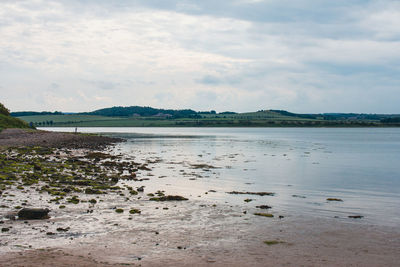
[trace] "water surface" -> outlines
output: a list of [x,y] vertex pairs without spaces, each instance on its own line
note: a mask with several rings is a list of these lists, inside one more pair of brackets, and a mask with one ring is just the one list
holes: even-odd
[[[79,132],[101,133],[125,138],[128,142],[120,143],[113,149],[112,153],[128,155],[137,162],[148,163],[152,171],[140,171],[137,177],[150,179],[139,183],[132,182],[134,186],[145,185],[146,193],[164,189],[168,194],[177,194],[218,203],[227,203],[233,205],[241,205],[245,208],[265,204],[273,207],[271,212],[289,216],[297,214],[326,217],[335,217],[339,220],[349,220],[348,215],[363,215],[361,222],[394,226],[400,226],[400,128],[230,128],[78,128]],[[275,196],[229,195],[229,191],[275,192]],[[45,128],[54,131],[74,131],[74,128]],[[344,202],[327,202],[326,198],[340,198]],[[215,168],[196,168],[199,164],[205,164]],[[253,199],[246,203],[244,199]]]

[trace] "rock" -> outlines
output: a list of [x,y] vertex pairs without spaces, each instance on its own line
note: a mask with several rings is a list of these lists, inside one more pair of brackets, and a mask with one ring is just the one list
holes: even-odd
[[24,220],[43,219],[47,219],[49,218],[48,214],[50,211],[49,209],[33,208],[23,208],[17,214],[19,219]]
[[139,192],[144,192],[144,186],[140,186],[142,187],[138,187],[137,190]]
[[5,216],[5,218],[12,220],[15,220],[15,218],[17,214],[16,212],[9,212],[11,213],[7,213]]
[[256,208],[263,209],[270,209],[273,207],[266,205],[259,205],[261,206],[256,206]]
[[350,215],[352,216],[348,216],[348,218],[356,219],[360,219],[364,217],[365,216],[359,215]]

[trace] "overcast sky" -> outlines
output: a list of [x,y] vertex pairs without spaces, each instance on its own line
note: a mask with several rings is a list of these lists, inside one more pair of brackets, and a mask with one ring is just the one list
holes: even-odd
[[263,109],[281,109],[305,113],[336,112],[400,113],[400,1],[381,0],[313,0],[185,0],[61,0],[57,1],[39,0],[0,0],[0,101],[13,111],[29,110],[79,112],[114,106],[149,106],[161,108],[230,111],[242,112]]

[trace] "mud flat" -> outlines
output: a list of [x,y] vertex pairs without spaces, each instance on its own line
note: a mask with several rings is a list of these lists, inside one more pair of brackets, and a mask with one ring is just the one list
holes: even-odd
[[[7,136],[7,130],[0,134],[2,145],[0,164],[0,266],[203,266],[396,266],[400,260],[400,231],[398,227],[393,227],[363,223],[363,218],[334,217],[330,218],[298,214],[291,214],[276,207],[267,207],[273,217],[254,215],[265,211],[252,202],[232,205],[196,197],[186,192],[168,192],[167,188],[151,190],[144,186],[149,178],[148,174],[158,163],[145,158],[140,161],[129,155],[116,153],[110,146],[118,140],[89,136],[86,142],[64,134],[57,135],[53,142],[47,133],[25,133],[14,130]],[[18,218],[18,211],[24,208],[34,208],[49,209],[49,218],[30,220]],[[247,193],[254,197],[263,192],[236,191],[235,198]],[[261,197],[266,205],[275,196],[270,193]],[[29,135],[34,135],[34,141],[30,140]]]
[[121,141],[121,139],[95,135],[73,134],[70,133],[54,132],[35,130],[17,129],[4,129],[0,134],[0,147],[5,146],[9,147],[16,146],[34,146],[66,148],[86,148],[97,149],[113,143]]

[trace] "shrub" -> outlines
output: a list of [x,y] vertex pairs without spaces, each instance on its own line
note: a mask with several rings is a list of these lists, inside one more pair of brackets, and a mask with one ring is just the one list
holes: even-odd
[[8,116],[10,115],[10,113],[8,109],[1,103],[0,104],[0,114],[2,114]]

